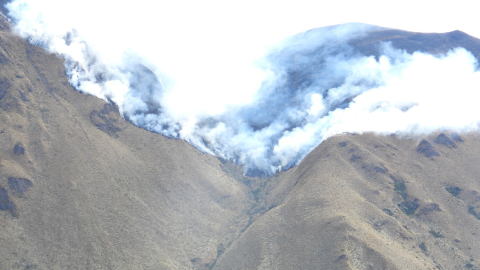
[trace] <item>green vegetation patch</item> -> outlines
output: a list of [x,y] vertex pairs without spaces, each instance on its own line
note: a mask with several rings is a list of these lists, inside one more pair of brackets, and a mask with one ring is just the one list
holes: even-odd
[[405,183],[406,182],[396,180],[395,182],[394,180],[394,191],[398,194],[405,200],[406,200],[408,195],[407,194]]
[[433,229],[429,231],[431,235],[435,237],[436,238],[443,238],[443,236],[440,232],[434,231]]
[[468,205],[468,213],[472,214],[474,216],[478,219],[480,220],[480,214],[476,212],[475,208],[474,207],[470,205],[469,207]]
[[448,192],[452,195],[456,197],[461,193],[462,189],[460,187],[456,187],[452,186],[454,187],[447,187],[445,188],[447,192]]
[[424,244],[423,242],[419,244],[419,248],[425,253],[427,252],[427,248],[425,244],[425,242]]
[[398,205],[401,210],[407,215],[409,216],[413,216],[418,208],[419,206],[417,200],[413,200],[415,201],[405,201],[399,204]]
[[418,146],[416,151],[422,154],[426,157],[440,156],[438,152],[435,149],[428,141],[424,140],[422,140]]
[[393,216],[393,212],[389,209],[388,208],[384,208],[383,211],[390,216]]
[[399,180],[392,174],[391,173],[389,177],[394,181],[394,191],[398,194],[405,200],[408,198],[405,182]]
[[258,187],[256,189],[252,191],[252,193],[254,197],[255,201],[257,201],[258,202],[260,198],[260,195],[262,190]]

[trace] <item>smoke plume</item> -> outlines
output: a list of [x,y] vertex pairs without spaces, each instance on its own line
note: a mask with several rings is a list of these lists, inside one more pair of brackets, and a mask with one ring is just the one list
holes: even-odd
[[[333,135],[346,132],[360,133],[369,131],[406,136],[420,135],[448,129],[463,133],[479,129],[480,111],[476,98],[480,85],[477,59],[465,49],[458,48],[441,55],[432,55],[419,52],[409,53],[395,48],[389,43],[381,43],[378,56],[363,56],[348,43],[352,40],[364,37],[383,28],[361,24],[348,24],[315,29],[279,40],[279,35],[264,34],[265,28],[259,27],[258,31],[247,32],[239,25],[228,25],[229,29],[220,29],[220,19],[213,21],[193,21],[189,24],[181,24],[178,18],[168,17],[162,9],[149,10],[144,0],[134,7],[120,3],[115,7],[100,3],[88,10],[81,8],[90,5],[60,1],[17,0],[7,5],[17,33],[31,42],[63,57],[71,85],[77,90],[117,104],[123,116],[135,125],[168,137],[186,140],[204,152],[244,165],[246,175],[267,176],[295,166],[322,141]],[[189,18],[195,8],[177,11],[189,13],[182,19]],[[110,11],[107,21],[105,15],[106,9]],[[117,12],[126,9],[128,13]]]

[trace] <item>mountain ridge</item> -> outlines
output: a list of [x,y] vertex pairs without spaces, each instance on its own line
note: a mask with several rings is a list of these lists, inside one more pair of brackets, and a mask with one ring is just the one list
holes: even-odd
[[[414,139],[371,134],[344,134],[331,137],[318,146],[296,167],[265,179],[244,177],[239,166],[203,153],[181,140],[173,140],[131,125],[121,117],[114,106],[94,97],[77,92],[70,85],[61,59],[11,34],[8,22],[4,19],[0,24],[0,117],[0,235],[0,269],[319,269],[457,269],[479,267],[480,244],[474,239],[480,232],[480,189],[476,164],[480,162],[478,134],[454,134],[445,132]],[[433,151],[439,155],[425,155]]]

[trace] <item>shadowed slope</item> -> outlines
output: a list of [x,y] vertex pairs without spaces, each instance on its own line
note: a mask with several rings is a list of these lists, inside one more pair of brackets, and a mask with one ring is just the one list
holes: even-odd
[[443,54],[458,47],[462,47],[471,52],[478,60],[480,57],[480,40],[458,30],[446,33],[418,33],[392,29],[388,29],[386,30],[376,31],[363,38],[356,39],[349,42],[359,52],[364,55],[372,55],[379,56],[378,45],[381,42],[391,42],[393,47],[405,50],[410,54],[418,51],[433,54]]

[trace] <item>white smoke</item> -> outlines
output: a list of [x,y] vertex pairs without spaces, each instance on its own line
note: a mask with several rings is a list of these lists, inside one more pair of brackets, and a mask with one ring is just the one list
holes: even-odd
[[[46,0],[17,0],[7,5],[17,32],[32,42],[64,57],[70,83],[78,90],[117,104],[124,116],[134,124],[169,137],[184,139],[203,151],[245,165],[247,175],[269,175],[296,165],[312,150],[326,138],[339,133],[372,131],[383,134],[416,135],[447,129],[463,132],[478,130],[480,109],[476,104],[480,83],[477,61],[468,51],[459,48],[439,57],[417,52],[410,54],[394,48],[389,44],[383,44],[378,58],[362,56],[347,43],[350,39],[362,37],[382,28],[361,24],[349,24],[312,30],[285,39],[273,46],[279,35],[268,35],[259,25],[260,31],[244,32],[241,23],[221,25],[227,18],[200,19],[194,7],[173,9],[152,8],[143,0],[134,5],[117,2],[115,8],[104,2],[95,3]],[[182,13],[181,19],[192,18],[187,25],[172,15]],[[247,18],[237,18],[244,23]]]

